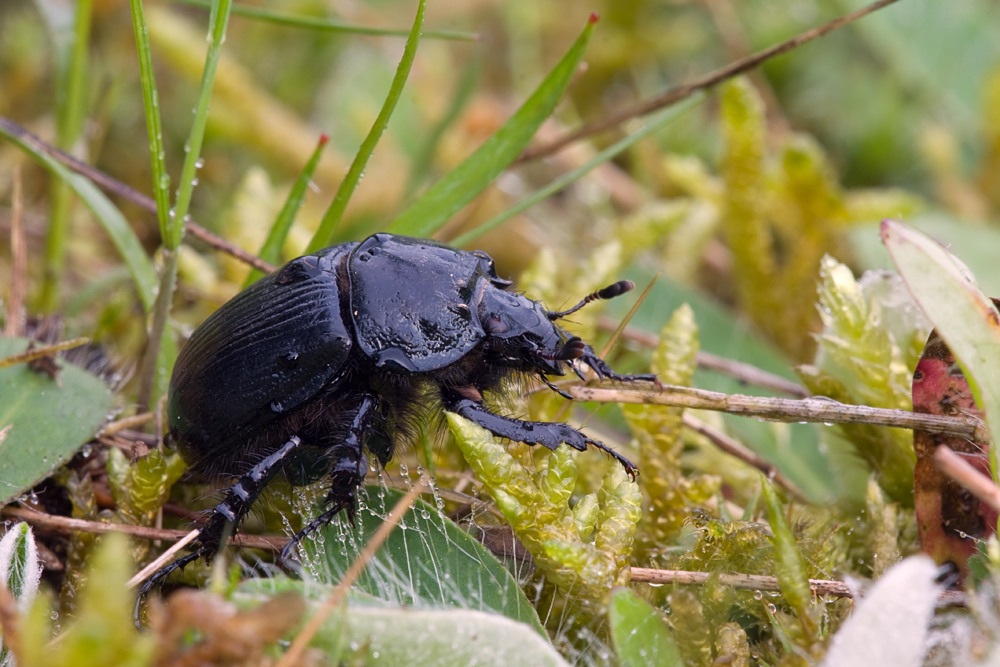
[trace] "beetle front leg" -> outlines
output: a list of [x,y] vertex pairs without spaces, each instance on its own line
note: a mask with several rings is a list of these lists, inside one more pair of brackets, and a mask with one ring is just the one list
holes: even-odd
[[566,424],[520,420],[495,414],[482,404],[463,397],[453,390],[444,388],[444,398],[445,408],[473,422],[497,436],[531,445],[540,444],[551,450],[555,450],[560,444],[565,444],[579,451],[585,451],[589,445],[605,452],[618,462],[634,480],[637,473],[636,467],[627,459],[602,443],[588,437]]
[[200,529],[199,534],[194,543],[199,546],[196,551],[173,561],[156,572],[141,587],[136,604],[136,619],[142,601],[152,588],[162,581],[176,569],[180,569],[201,557],[211,560],[218,551],[227,528],[231,526],[234,533],[248,513],[262,491],[301,444],[300,438],[293,436],[284,445],[261,461],[245,474],[228,490],[224,499],[213,510],[206,524]]
[[280,559],[283,564],[290,564],[295,547],[305,538],[317,530],[331,522],[340,511],[345,510],[353,526],[356,509],[356,492],[363,482],[368,469],[368,460],[363,451],[364,435],[370,428],[379,408],[379,399],[374,393],[367,393],[363,397],[343,441],[328,449],[327,455],[333,462],[330,474],[331,486],[325,501],[329,508],[296,533],[282,550]]
[[609,379],[619,382],[635,383],[636,381],[654,383],[661,391],[663,387],[656,375],[651,374],[622,375],[617,373],[600,357],[596,353],[589,345],[585,345],[583,353],[577,360],[592,368],[600,380]]

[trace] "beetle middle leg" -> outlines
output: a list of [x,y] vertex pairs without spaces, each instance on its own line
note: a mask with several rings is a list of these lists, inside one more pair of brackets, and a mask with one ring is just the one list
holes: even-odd
[[280,561],[284,564],[290,563],[294,549],[303,539],[330,522],[341,510],[346,510],[349,519],[353,526],[356,509],[356,492],[363,482],[368,469],[368,460],[363,451],[364,440],[378,412],[380,399],[373,393],[366,393],[362,397],[356,413],[343,440],[329,449],[326,456],[333,462],[330,472],[331,486],[324,502],[329,508],[295,534],[281,552]]
[[605,452],[617,461],[634,480],[637,473],[636,467],[627,459],[602,443],[587,437],[567,424],[520,420],[495,414],[488,409],[481,403],[463,397],[457,392],[449,388],[444,388],[444,407],[473,422],[497,436],[531,445],[540,444],[551,450],[555,450],[560,444],[566,444],[579,451],[585,451],[589,445]]
[[239,479],[228,491],[224,499],[213,510],[208,521],[200,530],[195,542],[199,547],[192,553],[177,559],[157,571],[142,585],[136,604],[136,618],[142,601],[152,588],[161,582],[176,569],[180,569],[203,556],[210,560],[218,551],[227,527],[231,525],[234,531],[249,512],[263,490],[301,445],[300,437],[292,436],[284,445],[261,461]]

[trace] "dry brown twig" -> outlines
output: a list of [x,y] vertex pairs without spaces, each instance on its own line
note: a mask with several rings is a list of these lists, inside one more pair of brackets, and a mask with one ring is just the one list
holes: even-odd
[[836,19],[824,25],[802,33],[781,43],[723,67],[705,76],[683,85],[669,90],[654,98],[614,113],[599,120],[584,125],[547,144],[526,150],[515,164],[547,156],[578,140],[615,127],[632,118],[648,114],[676,103],[702,90],[714,87],[725,81],[756,68],[768,60],[787,52],[898,1],[894,0],[879,0],[875,3]]
[[[704,585],[714,573],[678,570],[660,570],[647,568],[631,567],[631,582],[661,584]],[[720,583],[739,589],[780,592],[780,587],[776,577],[759,575],[739,574],[723,574],[715,574]],[[858,597],[855,591],[843,581],[810,579],[809,584],[814,594],[818,596],[830,596],[852,598]],[[940,603],[949,606],[966,606],[966,597],[963,591],[943,591],[940,596]]]
[[[122,198],[151,213],[156,213],[156,204],[154,200],[129,186],[48,143],[9,119],[0,117],[0,125],[12,134],[50,156],[71,170],[84,176],[105,190]],[[256,256],[236,246],[188,219],[185,224],[186,231],[192,236],[212,247],[266,273],[272,273],[276,267]]]
[[[22,520],[30,524],[44,528],[65,531],[78,531],[94,533],[120,532],[151,540],[176,541],[189,535],[190,531],[152,528],[148,527],[88,521],[69,517],[58,516],[36,511],[8,506],[2,509],[2,515]],[[228,545],[252,548],[279,550],[287,544],[289,538],[282,536],[263,536],[239,534],[229,539]]]
[[778,471],[777,467],[761,458],[737,440],[714,428],[704,422],[685,412],[682,417],[682,422],[685,427],[708,438],[712,443],[727,453],[737,458],[760,471],[771,480],[784,488],[798,501],[805,504],[810,502],[807,496],[790,480]]

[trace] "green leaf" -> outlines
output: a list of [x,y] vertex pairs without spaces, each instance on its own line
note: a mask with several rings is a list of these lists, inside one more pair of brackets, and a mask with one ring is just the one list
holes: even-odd
[[[1000,376],[994,371],[1000,363],[1000,317],[990,299],[981,292],[966,267],[934,239],[898,221],[887,220],[882,223],[882,238],[898,271],[912,295],[961,366],[977,404],[983,412],[991,433],[1000,433]],[[991,470],[994,482],[1000,481],[996,446],[991,446],[989,454]]]
[[611,625],[612,638],[621,667],[683,667],[684,663],[675,642],[658,611],[628,588],[618,587],[613,590],[608,608],[608,618]]
[[425,12],[426,0],[419,0],[417,11],[411,31],[385,101],[371,129],[359,148],[357,153],[334,198],[322,219],[318,229],[306,249],[306,253],[312,253],[331,245],[336,230],[353,193],[359,183],[370,158],[387,126],[409,76],[420,40]]
[[451,217],[483,191],[506,168],[520,155],[544,120],[549,117],[571,81],[584,54],[594,28],[595,17],[592,17],[580,36],[563,58],[513,116],[471,156],[428,189],[419,199],[391,223],[387,231],[394,233],[420,237],[429,237],[446,223]]
[[[510,573],[484,546],[442,515],[437,509],[418,500],[404,517],[398,529],[393,531],[355,584],[355,589],[392,603],[425,608],[458,607],[462,609],[493,612],[532,626],[541,636],[545,633],[533,608]],[[338,583],[360,551],[381,524],[386,513],[404,495],[400,491],[368,486],[368,499],[358,511],[354,529],[345,520],[330,524],[320,535],[320,539],[304,541],[305,560],[323,583]]]
[[85,204],[108,234],[127,266],[145,310],[149,311],[154,301],[157,278],[151,262],[138,238],[119,209],[88,179],[71,171],[40,150],[30,139],[17,130],[16,126],[10,125],[0,119],[0,136],[6,137],[35,159],[53,174],[62,179]]
[[[83,444],[87,442],[104,422],[112,403],[110,391],[98,378],[73,365],[60,361],[59,383],[47,375],[35,372],[23,364],[0,370],[0,429],[11,427],[0,447],[0,504],[4,504],[29,489],[68,461]],[[25,351],[29,340],[0,338],[0,358]]]

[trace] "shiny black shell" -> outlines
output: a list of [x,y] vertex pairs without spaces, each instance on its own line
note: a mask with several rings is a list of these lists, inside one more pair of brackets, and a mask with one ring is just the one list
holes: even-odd
[[245,448],[253,437],[325,389],[333,388],[352,355],[362,355],[377,368],[400,374],[428,373],[458,361],[486,336],[474,308],[489,285],[502,289],[510,283],[497,277],[489,255],[463,251],[433,241],[379,233],[359,243],[344,243],[292,261],[233,298],[200,325],[179,354],[169,387],[168,415],[171,437],[187,460],[193,463]]

